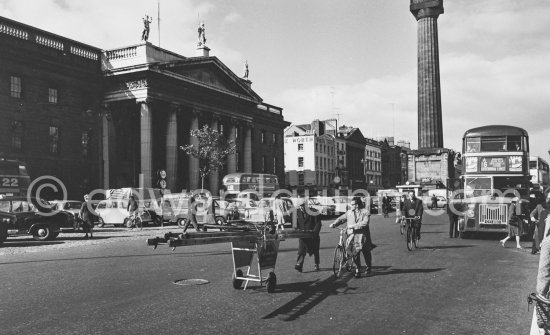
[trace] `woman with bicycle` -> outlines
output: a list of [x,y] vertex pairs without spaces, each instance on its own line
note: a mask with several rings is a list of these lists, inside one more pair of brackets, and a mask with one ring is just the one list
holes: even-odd
[[360,269],[361,268],[360,253],[362,252],[364,256],[366,264],[366,273],[368,276],[371,272],[372,266],[372,259],[371,250],[377,247],[372,243],[371,238],[369,225],[370,221],[370,212],[364,207],[363,203],[359,197],[354,197],[350,203],[351,208],[344,214],[335,220],[329,227],[334,228],[342,224],[347,223],[348,236],[347,243],[348,248],[347,252],[353,256],[356,266],[356,270],[354,275],[357,279],[361,276]]

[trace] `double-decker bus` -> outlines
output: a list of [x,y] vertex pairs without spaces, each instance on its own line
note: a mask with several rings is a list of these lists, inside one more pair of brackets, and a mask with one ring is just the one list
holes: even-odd
[[17,160],[11,160],[0,158],[0,198],[3,196],[26,196],[30,181],[30,180],[25,163]]
[[226,197],[236,197],[240,194],[244,194],[246,192],[250,192],[257,193],[258,198],[266,197],[270,197],[273,193],[279,189],[279,184],[278,177],[273,174],[247,173],[231,173],[223,177],[223,184],[226,189]]
[[549,164],[545,160],[540,157],[536,156],[531,156],[529,162],[529,166],[533,191],[537,191],[544,192],[550,185],[550,173]]
[[[459,180],[452,180],[447,184],[453,186],[453,203],[460,202],[464,217],[459,223],[459,229],[461,237],[470,232],[503,232],[507,230],[508,212],[513,196],[524,200],[529,199],[530,178],[529,165],[529,140],[528,133],[523,129],[518,127],[502,125],[491,125],[471,129],[466,131],[463,137],[463,148],[462,152],[463,166],[463,174]],[[528,209],[525,202],[520,201],[523,215],[527,214]]]

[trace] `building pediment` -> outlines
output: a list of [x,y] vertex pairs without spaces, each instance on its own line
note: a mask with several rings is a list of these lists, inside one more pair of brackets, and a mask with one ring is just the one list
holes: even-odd
[[202,86],[231,93],[235,95],[239,95],[260,102],[262,101],[261,97],[252,90],[250,86],[251,82],[246,79],[241,78],[236,75],[216,57],[194,57],[181,60],[157,64],[151,68],[180,77],[188,81],[195,82]]

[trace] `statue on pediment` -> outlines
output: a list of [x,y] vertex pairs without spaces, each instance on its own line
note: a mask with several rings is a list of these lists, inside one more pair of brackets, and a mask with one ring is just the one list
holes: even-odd
[[146,15],[143,18],[144,30],[143,28],[142,36],[141,40],[147,42],[149,37],[150,28],[150,24],[152,21],[152,17]]
[[200,48],[200,46],[204,46],[206,45],[205,28],[204,22],[202,22],[199,24],[198,31],[198,44],[197,44]]
[[244,74],[243,78],[248,79],[249,73],[249,68],[247,60],[246,59],[244,66]]

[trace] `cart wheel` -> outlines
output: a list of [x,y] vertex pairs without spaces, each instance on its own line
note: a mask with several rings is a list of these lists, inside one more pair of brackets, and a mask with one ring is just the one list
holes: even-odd
[[241,269],[238,269],[236,272],[236,276],[234,275],[233,281],[233,285],[234,289],[240,289],[243,281],[242,279],[238,279],[235,277],[242,277],[243,275],[243,273]]
[[268,293],[272,293],[276,290],[275,289],[277,283],[277,279],[276,276],[274,272],[270,272],[267,279],[266,284],[267,289]]

